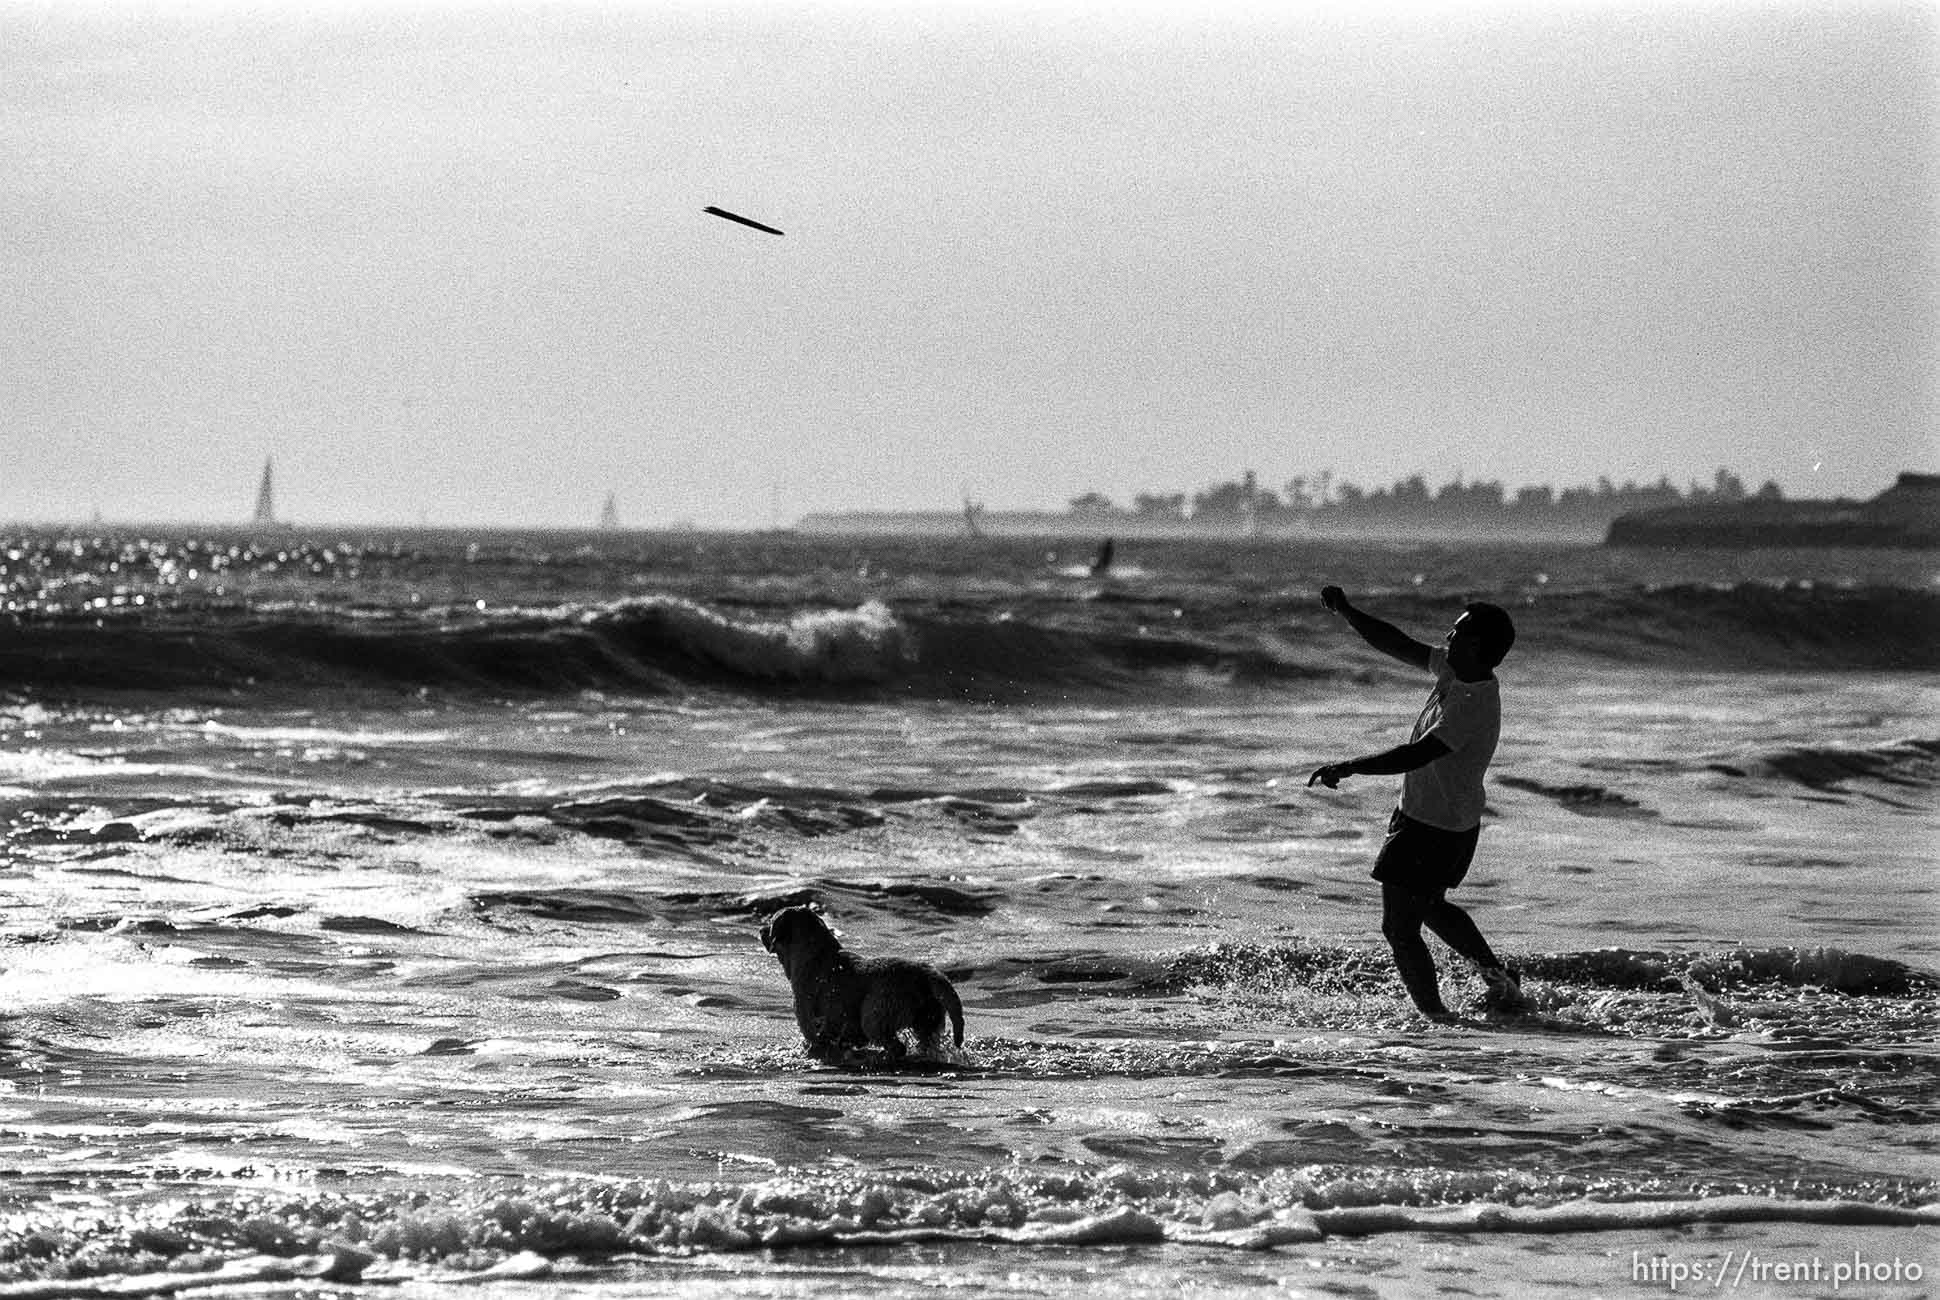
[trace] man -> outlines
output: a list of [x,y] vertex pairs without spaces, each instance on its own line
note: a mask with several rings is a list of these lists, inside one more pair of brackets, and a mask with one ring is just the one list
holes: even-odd
[[1307,784],[1336,788],[1341,780],[1356,775],[1402,775],[1401,794],[1372,874],[1382,884],[1383,929],[1408,995],[1421,1013],[1438,1021],[1452,1018],[1440,997],[1434,960],[1420,932],[1424,925],[1479,968],[1491,1010],[1528,1009],[1516,980],[1498,959],[1467,913],[1444,896],[1466,876],[1477,844],[1484,801],[1484,776],[1500,732],[1500,692],[1494,670],[1514,643],[1514,626],[1504,609],[1481,601],[1469,604],[1437,648],[1418,641],[1387,622],[1353,607],[1339,586],[1327,586],[1321,591],[1321,601],[1378,651],[1433,674],[1436,682],[1406,744],[1370,755],[1317,768]]

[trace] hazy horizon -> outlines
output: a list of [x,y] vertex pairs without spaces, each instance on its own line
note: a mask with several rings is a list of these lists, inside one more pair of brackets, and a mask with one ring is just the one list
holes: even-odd
[[[1071,514],[1075,499],[1089,489],[1051,506],[1035,506],[971,499],[903,507],[837,506],[812,510],[777,520],[709,524],[683,518],[640,522],[628,518],[625,503],[615,498],[619,531],[787,531],[812,516],[883,515],[932,515],[961,520],[966,506],[973,504],[986,515]],[[484,520],[456,523],[390,518],[307,519],[291,516],[277,499],[273,528],[300,531],[304,529],[548,532],[605,532],[599,520],[604,498],[581,518],[515,522]],[[177,527],[230,531],[259,529],[249,515],[257,500],[253,487],[247,508],[228,518],[181,519],[93,517],[0,517],[0,528]],[[1621,481],[1604,475],[1587,482],[1551,483],[1501,481],[1507,502],[1512,502],[1519,487],[1549,487],[1559,494],[1568,489],[1596,489],[1605,478],[1616,491],[1655,487],[1664,476]],[[1198,493],[1239,482],[1238,474],[1228,479],[1210,479],[1188,485],[1143,485],[1138,491],[1155,494],[1178,493],[1190,502]],[[1329,500],[1339,502],[1338,489],[1347,482],[1368,492],[1393,490],[1398,481],[1359,484],[1350,479],[1335,481]],[[1713,490],[1713,479],[1670,482],[1682,497]],[[1134,494],[1110,499],[1110,505],[1136,518]],[[1285,499],[1285,483],[1260,483],[1259,488]],[[1447,485],[1421,474],[1431,493]],[[1741,484],[1747,493],[1755,493],[1764,485],[1748,481]],[[1880,483],[1878,492],[1894,486],[1892,479]],[[1878,494],[1868,492],[1847,499],[1863,500]],[[1168,517],[1153,517],[1156,524],[1172,522]],[[1787,501],[1812,500],[1787,494]],[[1183,517],[1188,527],[1195,514]],[[1491,480],[1467,479],[1470,484]]]
[[[1708,482],[1719,466],[1796,498],[1871,497],[1903,471],[1938,469],[1940,13],[1931,4],[1594,4],[1044,6],[949,4],[328,4],[287,13],[213,3],[172,10],[0,5],[0,221],[17,307],[3,319],[1,519],[245,523],[264,459],[276,460],[278,513],[308,527],[590,527],[611,491],[627,527],[762,527],[832,510],[1057,510],[1082,493],[1192,492],[1253,469],[1264,487],[1323,472],[1370,488],[1399,480]],[[713,204],[778,227],[780,239],[705,214]]]

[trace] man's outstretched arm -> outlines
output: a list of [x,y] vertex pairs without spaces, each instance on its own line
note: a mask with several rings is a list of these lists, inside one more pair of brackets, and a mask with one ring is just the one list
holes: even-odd
[[1451,752],[1443,741],[1432,735],[1385,751],[1339,763],[1323,765],[1312,773],[1307,785],[1321,784],[1331,789],[1346,777],[1360,775],[1396,775],[1423,767]]
[[1368,644],[1387,655],[1425,671],[1429,665],[1431,647],[1409,636],[1394,625],[1353,607],[1339,586],[1325,586],[1321,592],[1321,599],[1326,608],[1343,617]]

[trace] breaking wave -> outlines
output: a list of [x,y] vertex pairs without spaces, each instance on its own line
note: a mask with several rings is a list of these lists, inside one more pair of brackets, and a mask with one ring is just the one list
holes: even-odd
[[55,692],[319,689],[352,686],[526,695],[605,690],[664,696],[707,689],[782,695],[916,695],[935,698],[1027,698],[1044,689],[1124,689],[1151,671],[1201,669],[1269,678],[1312,675],[1265,653],[1177,635],[1154,637],[1115,629],[1056,627],[1000,617],[897,613],[879,601],[847,609],[805,609],[776,617],[736,616],[684,598],[642,598],[597,608],[483,617],[474,615],[357,617],[316,612],[205,611],[193,622],[153,615],[17,620],[0,652],[0,683]]
[[[710,689],[754,694],[1028,700],[1051,694],[1147,691],[1165,685],[1284,685],[1338,674],[1341,643],[1334,637],[1317,650],[1297,635],[1306,607],[1227,599],[1191,608],[1120,602],[1009,603],[869,600],[849,607],[785,607],[746,611],[659,595],[595,606],[487,614],[463,607],[352,612],[314,607],[206,607],[194,611],[116,610],[94,615],[16,614],[0,647],[0,684],[67,695],[107,691],[296,691],[355,687],[538,696],[596,689],[668,696]],[[1741,585],[1559,594],[1516,609],[1522,642],[1534,654],[1712,670],[1829,668],[1902,670],[1940,667],[1940,594],[1921,591]],[[1446,617],[1444,608],[1414,610],[1403,596],[1392,603],[1404,623]]]
[[[1531,1006],[1526,1016],[1508,1018],[1520,1027],[1538,1031],[1616,1037],[1718,1037],[1745,1034],[1783,1039],[1822,1038],[1827,1042],[1924,1043],[1940,1032],[1940,976],[1899,961],[1831,947],[1770,947],[1694,952],[1616,948],[1526,955],[1510,959]],[[1305,1022],[1337,1029],[1366,1029],[1371,1007],[1399,1004],[1400,988],[1384,951],[1298,942],[1290,945],[1221,944],[1136,968],[1123,964],[1103,975],[1103,989],[1189,991],[1214,1001],[1297,1010]],[[1477,1010],[1477,1025],[1496,1018]]]
[[[1828,947],[1768,947],[1697,953],[1617,948],[1523,956],[1516,962],[1524,977],[1571,983],[1604,991],[1636,989],[1675,992],[1693,978],[1723,988],[1740,988],[1758,985],[1815,989],[1842,994],[1900,998],[1929,996],[1940,991],[1940,978],[1899,961]],[[1299,943],[1279,946],[1220,945],[1174,958],[1165,969],[1170,982],[1301,979],[1354,985],[1385,978],[1391,967],[1384,954],[1358,948]]]
[[1599,1180],[1481,1170],[1420,1176],[1328,1166],[1183,1174],[1120,1166],[1082,1172],[916,1169],[885,1175],[777,1170],[767,1178],[690,1183],[647,1181],[503,1183],[356,1197],[251,1195],[166,1203],[117,1215],[28,1212],[0,1224],[0,1279],[0,1294],[36,1297],[159,1295],[246,1284],[525,1280],[631,1260],[836,1246],[864,1249],[950,1241],[1069,1248],[1168,1243],[1246,1251],[1394,1232],[1553,1234],[1754,1222],[1923,1227],[1940,1222],[1940,1206],[1907,1203],[1905,1193],[1858,1201],[1806,1185],[1692,1199],[1645,1177],[1623,1190]]

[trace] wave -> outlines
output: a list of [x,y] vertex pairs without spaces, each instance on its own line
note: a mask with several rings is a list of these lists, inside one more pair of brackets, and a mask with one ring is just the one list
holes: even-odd
[[1526,778],[1511,774],[1503,774],[1494,778],[1499,785],[1545,796],[1555,801],[1568,811],[1585,817],[1651,818],[1657,815],[1626,794],[1593,784],[1552,785],[1533,778]]
[[1774,777],[1820,791],[1833,790],[1852,780],[1870,780],[1892,785],[1919,788],[1940,785],[1940,739],[1909,738],[1869,747],[1810,746],[1789,748],[1758,757],[1745,767],[1713,763],[1711,768],[1732,776],[1761,775]]
[[[773,695],[1022,701],[1170,686],[1284,686],[1354,670],[1360,648],[1343,642],[1304,601],[1209,600],[1202,605],[1052,601],[868,602],[846,608],[721,608],[680,597],[645,597],[601,605],[486,615],[462,609],[365,611],[229,606],[187,611],[109,611],[97,616],[15,615],[0,642],[0,687],[72,696],[98,692],[274,692],[357,687],[522,696],[608,690],[660,696],[711,690]],[[1711,670],[1910,670],[1940,668],[1940,592],[1737,584],[1558,595],[1517,605],[1520,654]],[[1394,615],[1408,626],[1431,626],[1447,617],[1450,600],[1416,595],[1393,598]]]
[[[22,781],[16,797],[32,798],[30,783],[53,782],[77,772],[91,777],[93,798],[87,804],[49,803],[20,809],[10,834],[24,844],[94,844],[141,841],[187,845],[255,842],[265,822],[280,829],[345,825],[385,835],[436,836],[467,832],[498,840],[552,844],[571,834],[629,844],[663,855],[718,862],[719,850],[763,838],[809,840],[873,830],[894,821],[954,824],[973,836],[1009,835],[1051,807],[1094,814],[1117,800],[1139,800],[1174,790],[1169,783],[1151,780],[1078,782],[1037,789],[948,786],[828,788],[775,781],[728,781],[670,773],[643,780],[605,782],[548,793],[454,791],[380,800],[270,790],[240,799],[179,798],[144,790],[121,795],[99,789],[104,773],[182,772],[190,769],[126,763],[95,763],[58,753],[0,766],[0,777]],[[838,893],[849,887],[838,879],[820,887]],[[941,887],[922,883],[916,893],[937,893]],[[419,733],[397,733],[416,745]]]
[[[1940,992],[1940,977],[1900,961],[1829,947],[1771,947],[1698,952],[1605,949],[1508,957],[1532,1006],[1529,1015],[1509,1018],[1519,1030],[1626,1038],[1747,1035],[1785,1039],[1818,1038],[1831,1045],[1928,1042],[1940,1028],[1935,998]],[[1099,993],[1182,992],[1244,1008],[1265,1005],[1320,1027],[1356,1031],[1379,1027],[1388,1009],[1402,1005],[1400,986],[1386,953],[1375,949],[1299,943],[1288,945],[1224,944],[1147,963],[1100,963],[1088,977]],[[1477,1027],[1491,1023],[1488,1013],[1480,1012]]]
[[529,694],[618,687],[656,694],[678,690],[683,683],[834,685],[881,682],[904,657],[901,624],[880,604],[849,611],[807,611],[779,621],[737,620],[686,600],[669,599],[624,602],[590,612],[563,610],[469,619],[448,615],[363,617],[313,611],[207,610],[191,620],[171,616],[19,621],[0,656],[0,679],[26,687],[139,690],[356,685],[490,691]]
[[[1643,990],[1675,993],[1690,977],[1727,989],[1765,984],[1787,988],[1813,988],[1844,994],[1899,998],[1926,997],[1940,991],[1940,978],[1900,961],[1824,947],[1741,948],[1718,952],[1684,952],[1614,948],[1523,956],[1515,962],[1524,977],[1576,984],[1599,990]],[[1167,966],[1167,980],[1178,987],[1203,982],[1265,981],[1293,978],[1357,987],[1387,978],[1392,969],[1384,954],[1354,947],[1301,943],[1286,945],[1221,944],[1173,958]]]
[[1615,593],[1576,592],[1543,602],[1531,601],[1515,613],[1520,627],[1527,618],[1545,643],[1599,660],[1669,666],[1786,671],[1812,668],[1926,670],[1940,667],[1940,593],[1881,587],[1827,587],[1810,584],[1747,583],[1651,586]]
[[647,1261],[822,1247],[879,1248],[931,1243],[1080,1248],[1169,1243],[1247,1251],[1396,1232],[1561,1234],[1755,1223],[1926,1228],[1940,1222],[1940,1206],[1906,1197],[1865,1201],[1801,1183],[1760,1191],[1677,1196],[1643,1176],[1628,1190],[1564,1175],[1516,1175],[1493,1169],[1420,1176],[1313,1166],[1258,1173],[1141,1171],[1121,1165],[1083,1171],[912,1168],[882,1175],[778,1169],[765,1179],[695,1183],[625,1180],[468,1184],[431,1197],[419,1190],[347,1197],[323,1194],[210,1197],[148,1211],[25,1212],[0,1228],[0,1280],[0,1296],[67,1297],[160,1295],[253,1283],[504,1282],[561,1276],[585,1282],[600,1265],[620,1276]]
[[317,690],[359,686],[527,696],[598,690],[661,696],[710,689],[761,694],[826,696],[915,695],[933,698],[1029,699],[1050,691],[1125,689],[1152,671],[1198,669],[1271,678],[1311,674],[1265,654],[1184,636],[1152,637],[1106,629],[1060,628],[1005,618],[894,612],[879,601],[848,609],[788,611],[777,617],[738,617],[685,599],[648,597],[585,611],[561,610],[491,618],[355,617],[311,611],[206,611],[194,620],[152,616],[16,620],[0,650],[0,685],[52,693]]

